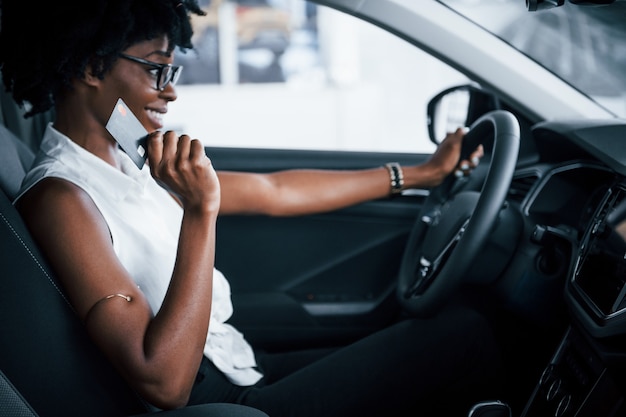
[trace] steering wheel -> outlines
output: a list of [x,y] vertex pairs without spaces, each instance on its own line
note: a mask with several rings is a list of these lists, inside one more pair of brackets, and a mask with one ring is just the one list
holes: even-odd
[[486,150],[484,160],[490,160],[481,192],[463,190],[463,178],[458,178],[452,173],[438,186],[432,189],[424,204],[409,236],[400,267],[397,290],[397,296],[402,307],[412,315],[426,317],[434,314],[460,285],[464,274],[477,259],[480,252],[495,224],[508,192],[515,168],[519,151],[520,133],[519,123],[514,115],[507,111],[497,110],[485,114],[473,123],[463,140],[461,159],[466,159],[481,142]]

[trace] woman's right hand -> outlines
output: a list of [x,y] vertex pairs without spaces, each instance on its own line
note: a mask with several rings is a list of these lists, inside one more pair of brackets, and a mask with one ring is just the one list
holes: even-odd
[[202,142],[197,139],[192,139],[187,135],[178,136],[174,131],[162,132],[158,131],[151,134],[148,139],[148,162],[151,174],[159,184],[176,196],[185,210],[195,209],[206,210],[217,212],[220,204],[220,186],[218,178],[210,160],[206,154]]

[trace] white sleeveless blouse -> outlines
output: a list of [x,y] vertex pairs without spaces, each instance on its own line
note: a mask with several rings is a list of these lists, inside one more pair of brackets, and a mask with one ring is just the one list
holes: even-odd
[[[146,297],[154,314],[159,310],[165,296],[174,266],[183,211],[173,198],[153,180],[146,165],[141,171],[121,150],[122,172],[84,149],[56,130],[50,124],[47,128],[38,154],[32,167],[26,176],[16,200],[26,191],[40,180],[47,177],[58,177],[71,182],[82,188],[92,199],[102,214],[109,227],[115,252]],[[253,350],[240,332],[226,322],[233,313],[229,284],[221,272],[215,269],[213,279],[213,295],[211,316],[204,354],[233,384],[245,386],[255,384],[262,376],[255,368],[256,364]]]

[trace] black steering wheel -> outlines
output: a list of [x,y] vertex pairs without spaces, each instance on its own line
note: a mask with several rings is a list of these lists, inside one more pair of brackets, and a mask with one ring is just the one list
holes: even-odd
[[[482,246],[486,241],[504,204],[518,157],[520,137],[519,121],[508,111],[496,110],[484,115],[474,122],[463,140],[461,158],[465,159],[481,142],[486,150],[482,161],[489,160],[487,171],[481,191],[464,191],[463,178],[458,178],[452,173],[438,186],[432,189],[424,204],[407,242],[400,268],[397,294],[399,301],[408,313],[417,316],[429,316],[435,313],[459,286],[465,273],[477,259]],[[490,262],[487,258],[481,262]]]

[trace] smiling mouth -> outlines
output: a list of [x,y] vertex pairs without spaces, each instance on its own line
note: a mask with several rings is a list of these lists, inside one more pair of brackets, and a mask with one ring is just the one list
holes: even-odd
[[165,113],[166,112],[160,112],[155,110],[147,109],[146,112],[152,122],[159,128],[163,126],[163,120]]

